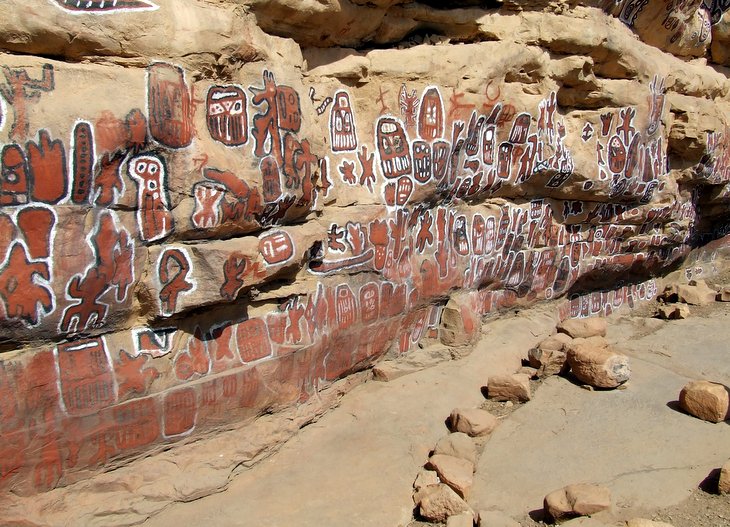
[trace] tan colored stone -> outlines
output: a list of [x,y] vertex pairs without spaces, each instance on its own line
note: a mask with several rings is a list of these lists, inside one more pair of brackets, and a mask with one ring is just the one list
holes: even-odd
[[427,487],[421,491],[418,502],[419,512],[422,517],[430,521],[437,522],[444,522],[451,516],[466,512],[474,514],[469,505],[453,490],[448,485],[442,484]]
[[686,319],[690,314],[690,310],[688,305],[684,304],[667,304],[658,306],[657,312],[658,316],[663,319],[670,320]]
[[527,375],[530,379],[534,379],[538,378],[538,369],[530,366],[521,366],[518,371],[517,369],[517,374],[522,374]]
[[722,287],[718,293],[716,297],[716,300],[722,302],[730,302],[730,287]]
[[500,511],[491,511],[481,510],[478,514],[478,527],[520,527],[520,524],[504,513]]
[[434,448],[434,454],[440,454],[452,456],[463,459],[475,464],[477,459],[477,451],[473,440],[467,434],[460,432],[454,432],[439,439]]
[[721,494],[730,494],[730,460],[721,466],[720,473],[718,484],[718,492]]
[[626,523],[626,527],[673,527],[670,523],[655,521],[647,519],[639,518],[635,518],[627,521]]
[[474,527],[474,519],[473,514],[467,512],[452,516],[447,519],[446,527]]
[[605,337],[607,329],[607,323],[605,318],[595,317],[590,318],[576,319],[568,319],[559,324],[557,328],[560,333],[564,333],[573,338],[586,338],[596,336]]
[[452,411],[450,418],[451,429],[455,432],[462,432],[472,437],[486,436],[492,433],[499,423],[499,419],[487,411],[476,408],[457,408]]
[[567,354],[567,361],[574,376],[580,381],[595,387],[604,388],[614,388],[627,381],[631,374],[628,357],[624,355],[613,352],[607,348],[593,345],[587,338],[586,342],[572,343]]
[[610,492],[607,488],[595,485],[587,484],[573,484],[552,492],[547,495],[544,500],[544,508],[549,515],[556,520],[558,520],[572,516],[584,516],[593,514],[610,508]]
[[467,460],[452,456],[440,454],[435,454],[428,459],[427,467],[436,471],[441,482],[447,484],[463,498],[467,497],[473,484],[474,464]]
[[525,402],[531,400],[530,381],[530,376],[526,374],[520,373],[519,374],[495,376],[489,377],[487,387],[489,399],[501,401]]
[[689,284],[682,284],[677,287],[679,301],[682,302],[693,305],[706,305],[714,302],[717,294],[717,291],[709,287],[704,280],[694,280],[689,282]]
[[565,347],[573,340],[569,335],[562,333],[558,333],[540,342],[537,347],[533,348],[528,351],[528,359],[530,366],[537,369],[537,373],[538,377],[545,377],[561,373],[565,369],[566,357]]
[[559,332],[546,338],[539,343],[537,347],[543,350],[547,350],[558,351],[564,350],[566,345],[570,343],[574,339],[566,333]]
[[685,385],[680,392],[679,401],[680,405],[687,413],[704,420],[712,422],[721,422],[728,418],[728,414],[730,403],[730,398],[728,394],[728,388],[721,384],[703,380],[698,381],[693,381]]
[[438,485],[440,482],[437,472],[433,470],[422,469],[418,474],[414,482],[413,486],[416,491],[418,491],[426,487],[434,485]]

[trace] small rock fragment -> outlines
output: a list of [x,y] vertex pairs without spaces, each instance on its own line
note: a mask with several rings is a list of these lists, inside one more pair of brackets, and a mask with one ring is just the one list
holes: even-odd
[[730,302],[730,287],[722,287],[718,293],[717,292],[716,300],[722,302]]
[[660,318],[668,320],[672,320],[685,319],[690,315],[690,311],[688,305],[684,304],[667,304],[658,306],[657,314]]
[[455,492],[448,485],[442,484],[437,485],[424,488],[420,493],[418,504],[420,515],[427,520],[435,522],[444,522],[451,516],[466,512],[473,514],[473,512],[467,503]]
[[499,423],[498,419],[493,415],[485,410],[474,408],[458,408],[453,410],[450,416],[451,429],[455,432],[462,432],[472,437],[485,436],[491,434]]
[[648,519],[638,518],[634,518],[626,522],[626,527],[673,527],[672,525],[664,522],[654,521]]
[[717,295],[717,291],[709,287],[704,280],[693,280],[686,284],[681,284],[677,286],[678,301],[693,305],[706,305],[714,302]]
[[440,481],[436,472],[432,470],[422,469],[418,474],[415,480],[413,485],[414,489],[418,491],[428,486],[433,485],[438,485]]
[[718,492],[721,494],[730,494],[730,459],[721,468],[720,475],[718,485]]
[[520,524],[504,513],[500,511],[490,511],[482,510],[478,512],[479,517],[478,526],[481,527],[520,527]]
[[607,488],[595,485],[587,484],[573,484],[552,492],[547,495],[544,499],[544,507],[547,513],[556,520],[562,519],[573,516],[584,516],[593,514],[609,508],[610,506],[610,492]]
[[447,455],[437,454],[430,457],[426,467],[436,471],[440,480],[446,484],[459,494],[462,498],[466,498],[473,484],[474,465],[470,461],[460,458]]
[[680,393],[679,401],[681,408],[690,414],[701,419],[715,423],[723,421],[728,418],[728,411],[730,404],[730,398],[728,394],[728,388],[721,384],[703,380],[699,381],[693,381],[684,386]]
[[467,512],[468,513],[463,513],[449,517],[446,524],[447,527],[473,527],[474,523],[474,519],[472,514]]
[[562,373],[566,366],[566,352],[562,349],[558,350],[548,349],[544,349],[539,346],[528,351],[528,359],[531,366],[537,370],[537,376],[541,378]]
[[568,319],[564,321],[557,326],[558,332],[566,334],[573,338],[586,338],[594,336],[598,336],[605,337],[607,329],[607,323],[605,318],[593,317],[594,318],[572,319]]
[[512,374],[514,375],[493,376],[488,378],[488,398],[497,401],[503,401],[524,402],[529,401],[531,397],[530,388],[530,376],[526,374]]
[[477,453],[476,447],[473,441],[467,434],[460,432],[454,432],[439,439],[434,448],[434,454],[440,454],[452,456],[464,459],[476,465]]
[[587,339],[583,342],[578,342],[583,339],[576,339],[569,347],[567,355],[567,361],[574,376],[581,381],[595,387],[604,388],[615,388],[628,380],[631,374],[628,357],[614,352],[607,348],[594,345],[593,339]]

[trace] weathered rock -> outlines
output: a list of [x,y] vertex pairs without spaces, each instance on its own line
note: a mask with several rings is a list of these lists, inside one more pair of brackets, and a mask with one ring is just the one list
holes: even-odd
[[467,435],[473,437],[477,437],[489,435],[499,425],[499,419],[487,411],[476,408],[458,408],[453,410],[450,416],[450,423],[452,431],[465,433]]
[[424,518],[430,521],[439,522],[443,522],[452,516],[467,512],[473,514],[473,512],[469,505],[453,490],[448,485],[442,484],[426,487],[420,493],[418,501],[419,514]]
[[635,518],[627,521],[626,523],[626,527],[674,527],[670,524],[665,522],[655,521],[647,519],[639,518]]
[[525,402],[531,400],[530,379],[529,375],[520,373],[519,374],[495,376],[489,377],[487,386],[488,398],[494,400],[501,401]]
[[434,448],[434,454],[440,454],[452,456],[464,459],[474,464],[477,462],[477,451],[473,440],[467,434],[460,432],[454,432],[439,439]]
[[709,287],[704,280],[694,280],[689,282],[689,284],[681,284],[677,286],[678,301],[693,305],[706,305],[714,302],[717,295],[717,291]]
[[[730,86],[726,71],[707,63],[728,64],[728,15],[723,2],[605,2],[605,13],[584,3],[506,2],[498,9],[473,0],[449,2],[392,0],[127,0],[121,1],[3,0],[0,21],[0,333],[0,389],[10,470],[0,480],[0,492],[31,496],[227,427],[299,405],[328,385],[370,367],[384,356],[404,364],[410,350],[441,340],[467,353],[480,334],[480,317],[551,300],[563,318],[601,316],[655,297],[657,276],[681,263],[694,245],[715,237],[703,263],[692,255],[686,277],[711,275],[710,255],[721,255],[728,207]],[[556,351],[539,360],[543,375],[555,372],[563,359]],[[389,363],[375,372],[388,380],[415,368]],[[39,478],[37,467],[47,467],[51,449],[54,457],[51,474]],[[117,432],[122,418],[130,436],[123,441]],[[98,436],[117,438],[101,451]]]
[[703,380],[698,381],[693,381],[685,385],[680,392],[679,401],[681,408],[688,413],[694,416],[704,420],[716,423],[728,419],[729,415],[730,398],[728,394],[728,388],[721,384]]
[[558,332],[566,334],[573,338],[587,338],[595,336],[606,337],[607,323],[605,318],[593,317],[592,318],[574,319],[569,319],[564,321],[557,326]]
[[609,489],[599,486],[587,484],[570,485],[552,492],[547,495],[544,500],[544,508],[549,515],[556,520],[567,518],[573,516],[584,516],[593,514],[609,508],[611,503]]
[[528,355],[528,359],[531,366],[537,369],[537,374],[540,378],[561,373],[566,369],[566,347],[573,339],[565,333],[558,333],[540,342],[537,347],[529,350]]
[[418,474],[414,482],[413,486],[416,491],[419,491],[424,488],[433,485],[437,485],[441,482],[438,477],[438,474],[433,470],[422,469]]
[[478,527],[520,527],[519,523],[501,511],[494,511],[480,510],[478,513]]
[[444,308],[441,317],[440,337],[443,344],[456,347],[469,345],[474,343],[479,333],[480,325],[479,317],[470,306],[463,296],[455,295],[449,301]]
[[722,466],[720,470],[720,474],[718,482],[718,492],[721,494],[730,494],[730,459]]
[[449,517],[446,524],[446,527],[474,527],[474,518],[472,513],[463,513]]
[[567,353],[567,361],[574,376],[581,381],[592,386],[600,388],[614,388],[629,380],[631,373],[628,357],[614,352],[591,341],[587,338],[585,342],[574,341],[570,346]]
[[730,287],[722,287],[718,293],[717,292],[716,300],[722,302],[730,302]]
[[685,304],[665,304],[659,306],[657,310],[658,316],[663,319],[670,320],[686,319],[690,315],[690,311],[689,307]]
[[436,454],[430,457],[426,467],[436,471],[441,482],[447,484],[463,498],[466,498],[473,484],[473,480],[474,464],[465,459],[448,455]]

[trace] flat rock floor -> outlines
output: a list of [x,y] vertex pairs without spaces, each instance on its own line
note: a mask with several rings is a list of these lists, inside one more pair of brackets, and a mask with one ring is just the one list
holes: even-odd
[[[508,414],[483,448],[469,501],[475,509],[501,509],[524,526],[539,525],[543,495],[566,484],[584,482],[608,486],[612,493],[612,510],[596,515],[589,525],[619,525],[621,520],[637,516],[650,517],[670,508],[681,518],[682,504],[696,498],[697,488],[710,473],[730,458],[730,423],[709,424],[679,412],[676,401],[683,384],[694,379],[707,379],[730,385],[730,304],[717,303],[707,308],[693,308],[689,320],[663,322],[636,314],[611,317],[608,337],[616,349],[631,357],[632,378],[621,390],[590,391],[566,378],[553,377],[540,384],[531,401]],[[276,454],[236,476],[224,492],[188,503],[175,503],[145,523],[148,527],[179,527],[184,525],[277,527],[404,526],[412,522],[412,482],[438,438],[447,433],[445,420],[455,406],[478,406],[484,402],[481,390],[490,375],[515,371],[528,349],[552,331],[554,320],[537,309],[486,324],[482,340],[468,357],[439,364],[386,383],[368,382],[344,397],[340,406],[303,430]],[[695,525],[730,526],[730,519],[707,512],[706,522]]]

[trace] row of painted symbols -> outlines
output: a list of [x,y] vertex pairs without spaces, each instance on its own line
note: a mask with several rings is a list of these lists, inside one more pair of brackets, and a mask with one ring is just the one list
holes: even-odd
[[[440,88],[427,86],[419,100],[415,90],[409,93],[404,84],[400,93],[401,117],[382,115],[376,120],[374,138],[378,162],[368,152],[368,146],[359,140],[355,111],[348,92],[340,91],[325,99],[333,101],[329,120],[331,152],[341,161],[337,168],[345,184],[365,186],[372,192],[379,173],[383,179],[383,198],[387,206],[405,206],[408,202],[416,186],[431,182],[459,197],[470,196],[481,191],[495,191],[507,182],[525,183],[538,170],[553,169],[559,173],[548,181],[547,187],[559,187],[568,179],[573,167],[572,157],[564,145],[565,129],[561,119],[556,114],[557,105],[555,92],[539,104],[539,116],[536,120],[528,113],[515,114],[513,107],[489,98],[488,116],[472,110],[466,122],[453,118],[452,112],[446,114]],[[511,123],[511,130],[506,141],[499,142],[497,135],[500,128]],[[361,173],[356,172],[356,163],[347,154],[356,151]],[[546,145],[552,147],[554,154],[546,159],[544,155]],[[531,134],[533,120],[537,121],[537,131]],[[451,138],[445,137],[450,123]],[[409,131],[419,138],[411,141]]]

